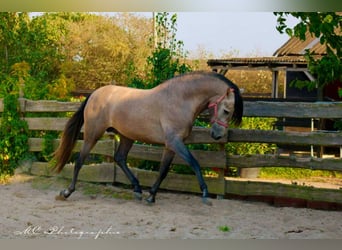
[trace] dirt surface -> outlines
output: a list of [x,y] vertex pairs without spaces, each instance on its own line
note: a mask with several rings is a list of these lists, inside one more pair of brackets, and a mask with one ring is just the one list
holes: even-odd
[[157,197],[157,203],[151,206],[131,199],[132,195],[130,190],[119,187],[105,186],[86,183],[79,183],[77,191],[66,201],[58,201],[54,199],[57,193],[68,185],[68,181],[55,178],[40,178],[21,175],[16,175],[10,184],[0,186],[1,205],[0,210],[0,239],[8,238],[19,239],[27,238],[36,239],[42,238],[69,239],[131,238],[136,239],[276,239],[298,238],[303,239],[342,239],[342,212],[315,210],[303,208],[274,207],[264,203],[233,200],[222,200],[212,199],[213,206],[202,205],[199,195],[160,192]]

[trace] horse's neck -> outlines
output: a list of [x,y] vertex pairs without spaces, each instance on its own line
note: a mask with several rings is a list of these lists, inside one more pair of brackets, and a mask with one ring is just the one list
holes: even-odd
[[195,83],[191,87],[184,90],[184,95],[185,93],[184,99],[189,98],[189,99],[194,110],[195,115],[197,116],[198,115],[206,109],[207,109],[210,99],[218,95],[223,95],[221,94],[225,91],[222,85],[216,86],[215,84],[211,85],[206,82],[203,81],[199,81]]

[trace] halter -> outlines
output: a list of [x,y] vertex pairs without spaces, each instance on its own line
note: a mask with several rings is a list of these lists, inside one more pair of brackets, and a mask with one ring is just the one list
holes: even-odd
[[[221,126],[228,128],[228,123],[223,122],[219,120],[218,119],[218,104],[223,101],[223,99],[228,95],[226,94],[225,94],[220,97],[214,102],[209,104],[208,106],[209,110],[210,108],[214,108],[214,115],[212,119],[211,120],[211,124],[216,123]],[[232,92],[235,90],[231,88],[230,87],[230,91]]]

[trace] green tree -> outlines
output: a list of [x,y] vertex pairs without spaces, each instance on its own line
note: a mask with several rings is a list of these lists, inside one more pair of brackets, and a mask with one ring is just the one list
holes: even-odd
[[175,75],[184,73],[192,70],[190,65],[186,63],[187,53],[183,50],[184,42],[176,39],[177,23],[177,17],[176,13],[169,17],[169,13],[165,12],[155,14],[155,30],[153,36],[149,38],[150,44],[153,48],[152,52],[147,58],[147,68],[146,78],[137,77],[132,80],[130,86],[140,88],[152,88],[158,85],[162,82],[175,76]]
[[61,40],[65,33],[64,23],[59,20],[53,20],[47,15],[40,16],[31,18],[28,13],[2,12],[0,15],[0,80],[1,86],[0,91],[2,96],[6,94],[13,82],[18,81],[17,77],[13,74],[12,69],[14,65],[25,66],[28,70],[25,76],[25,96],[32,99],[45,99],[48,91],[47,87],[49,83],[60,77],[60,65],[64,58]]
[[20,118],[18,110],[19,106],[17,99],[18,95],[14,93],[9,93],[3,100],[4,104],[4,108],[0,125],[0,176],[7,175],[12,175],[19,162],[28,152],[28,127],[26,122]]
[[[338,13],[330,12],[277,12],[273,13],[277,16],[277,30],[281,33],[286,33],[290,36],[294,36],[304,41],[306,32],[310,32],[311,36],[318,38],[321,44],[325,46],[326,50],[326,54],[321,57],[317,57],[309,49],[305,51],[305,56],[308,62],[309,71],[315,76],[316,81],[312,82],[307,81],[305,82],[297,82],[297,87],[306,87],[310,90],[318,86],[319,98],[322,98],[322,90],[324,86],[334,81],[335,80],[342,79],[342,65],[341,61],[342,53],[342,39],[341,32],[342,18]],[[297,18],[299,22],[291,29],[287,24],[287,18],[290,16]]]
[[[147,47],[147,27],[152,27],[149,19],[128,14],[119,14],[113,17],[86,14],[81,18],[68,22],[67,26],[68,32],[65,40],[64,49],[66,52],[66,58],[62,66],[62,71],[66,79],[74,83],[77,88],[84,89],[94,89],[112,83],[117,83],[127,85],[136,74],[141,76],[144,68],[142,62],[148,54]],[[61,14],[63,19],[67,14]]]
[[173,14],[170,18],[169,13],[165,12],[155,14],[155,33],[153,39],[154,45],[155,47],[151,55],[147,58],[147,62],[150,67],[149,82],[148,87],[153,87],[157,85],[166,80],[171,78],[177,74],[180,74],[191,71],[191,68],[185,61],[187,54],[184,50],[184,45],[183,41],[176,39],[177,25],[177,14]]

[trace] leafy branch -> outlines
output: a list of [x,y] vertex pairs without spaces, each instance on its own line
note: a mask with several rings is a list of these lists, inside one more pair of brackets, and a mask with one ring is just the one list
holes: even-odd
[[[315,38],[319,39],[320,44],[324,45],[327,53],[319,57],[314,51],[307,49],[304,56],[308,62],[309,71],[315,76],[316,80],[313,82],[300,82],[296,85],[299,87],[308,87],[309,90],[318,87],[319,93],[321,93],[324,86],[336,80],[342,80],[342,65],[341,61],[342,53],[342,38],[341,34],[342,18],[338,13],[330,12],[276,12],[274,13],[277,17],[277,30],[281,33],[285,33],[292,37],[293,36],[305,41],[307,32],[309,32]],[[297,18],[299,22],[291,29],[287,24],[287,20],[289,16]]]

